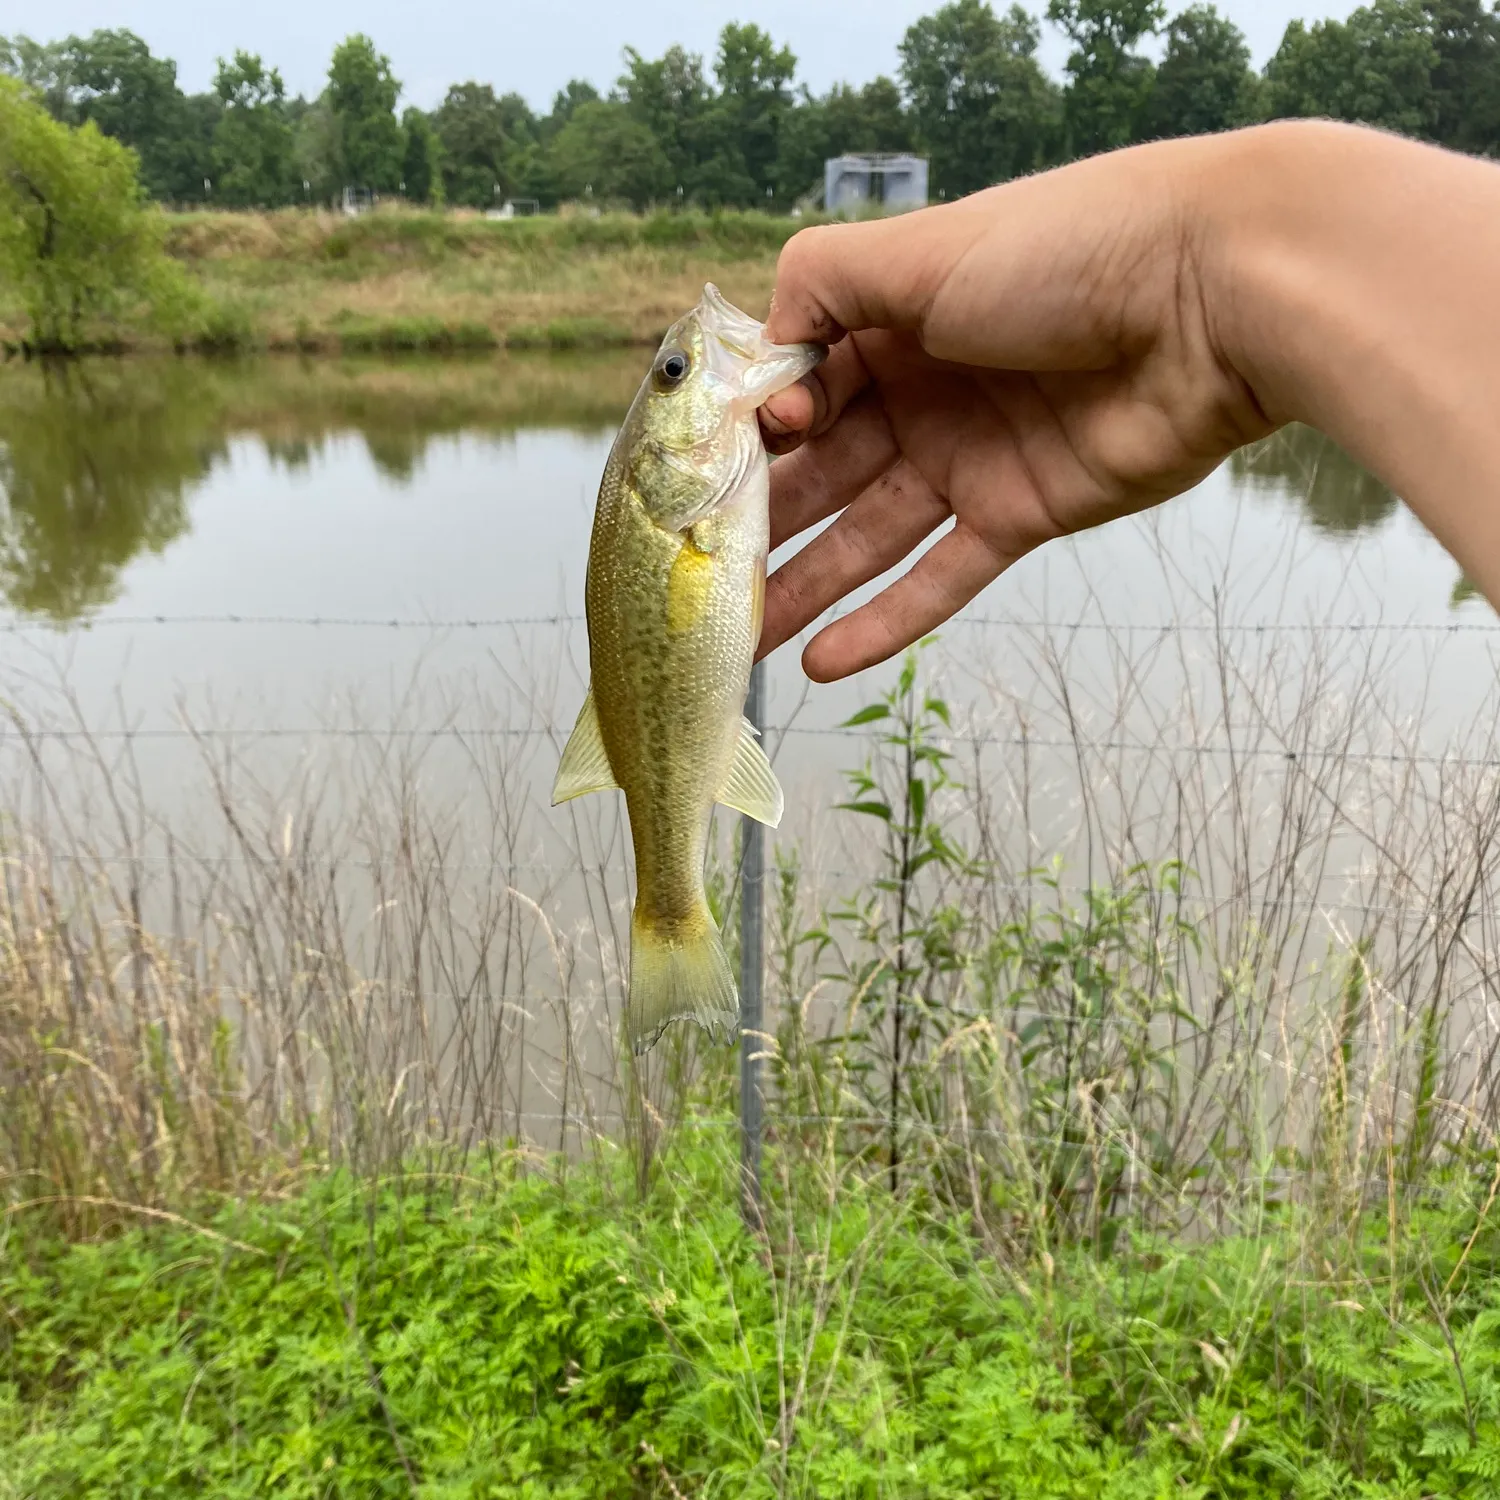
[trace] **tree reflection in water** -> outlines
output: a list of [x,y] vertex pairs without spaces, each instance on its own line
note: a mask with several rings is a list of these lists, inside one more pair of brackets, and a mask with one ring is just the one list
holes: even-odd
[[1240,485],[1296,499],[1313,526],[1328,535],[1350,535],[1377,529],[1395,513],[1399,502],[1391,490],[1356,464],[1345,452],[1323,434],[1302,424],[1292,424],[1231,456],[1230,473]]
[[120,569],[141,551],[159,552],[188,529],[188,496],[224,451],[204,392],[182,365],[142,382],[134,366],[67,364],[8,374],[0,391],[0,590],[16,610],[68,621],[110,601],[117,592]]
[[[271,358],[233,362],[146,359],[0,366],[0,595],[16,611],[64,622],[79,619],[116,598],[122,569],[138,554],[162,550],[189,531],[192,495],[239,438],[257,438],[273,464],[291,471],[308,469],[330,437],[359,433],[379,474],[398,485],[412,481],[432,440],[464,433],[503,434],[538,426],[601,434],[617,426],[641,378],[642,351],[628,350],[601,356],[501,355],[474,360],[331,360]],[[1295,424],[1231,457],[1229,475],[1241,486],[1294,499],[1319,532],[1348,537],[1380,528],[1397,511],[1397,498],[1319,432]],[[1470,594],[1460,587],[1454,605]]]
[[359,432],[379,473],[398,484],[411,481],[433,439],[468,432],[496,435],[539,426],[597,434],[617,427],[641,378],[642,352],[624,351],[602,356],[499,356],[478,360],[413,361],[266,359],[232,362],[146,359],[0,367],[0,595],[16,611],[66,622],[82,618],[117,597],[122,568],[142,552],[160,552],[190,529],[191,496],[240,437],[258,438],[271,461],[289,470],[307,469],[327,439],[341,432]]

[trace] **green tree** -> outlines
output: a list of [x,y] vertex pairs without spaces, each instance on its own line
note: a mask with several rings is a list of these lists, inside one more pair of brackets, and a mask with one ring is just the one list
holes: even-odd
[[510,140],[506,127],[506,111],[490,85],[473,82],[452,85],[433,117],[433,126],[442,145],[444,189],[449,202],[477,207],[491,207],[499,197],[509,195],[514,187],[510,171]]
[[66,43],[66,74],[73,101],[71,118],[93,121],[101,132],[133,148],[140,159],[141,177],[150,195],[162,199],[181,201],[201,199],[204,178],[211,174],[211,129],[205,132],[201,112],[193,110],[177,84],[175,62],[154,57],[145,42],[129,30],[98,30],[86,38],[70,37]]
[[71,56],[67,43],[38,43],[23,34],[10,38],[0,37],[0,73],[18,78],[37,92],[54,118],[71,123],[75,122],[76,115]]
[[1438,59],[1431,76],[1435,113],[1433,132],[1436,139],[1453,148],[1477,154],[1500,155],[1500,18],[1480,0],[1425,0],[1424,5]]
[[391,72],[389,59],[378,53],[369,37],[356,33],[335,49],[329,72],[328,103],[338,123],[340,159],[345,184],[375,191],[393,191],[400,182],[404,140],[395,112],[401,86]]
[[1017,5],[998,18],[985,0],[957,0],[911,25],[900,44],[900,70],[918,140],[931,153],[931,188],[955,197],[1046,165],[1054,151],[1060,124],[1061,96],[1035,59],[1041,35],[1036,21]]
[[525,99],[515,92],[507,92],[498,98],[499,115],[506,138],[506,172],[513,196],[541,199],[550,192],[550,185],[544,183],[539,192],[535,180],[542,157],[540,150],[539,121]]
[[1194,4],[1171,21],[1167,28],[1165,54],[1156,72],[1146,113],[1146,130],[1152,136],[1167,137],[1209,133],[1249,123],[1258,115],[1260,81],[1250,66],[1250,52],[1242,31],[1210,4]]
[[76,129],[53,120],[33,92],[11,78],[0,78],[0,274],[22,302],[29,324],[28,341],[39,350],[70,350],[80,346],[89,318],[112,315],[143,299],[157,301],[165,312],[180,290],[176,268],[162,252],[163,221],[143,204],[135,154],[88,122]]
[[1369,124],[1412,135],[1429,136],[1436,130],[1439,103],[1433,82],[1440,60],[1426,13],[1419,0],[1378,0],[1353,12],[1347,22],[1323,21],[1309,27],[1299,20],[1289,24],[1279,50],[1267,66],[1267,107],[1271,117],[1327,117]]
[[585,104],[598,101],[601,97],[597,88],[586,80],[572,79],[555,95],[550,112],[539,124],[538,135],[543,142],[550,140],[568,123],[578,108]]
[[1073,48],[1067,63],[1069,82],[1065,97],[1065,112],[1070,152],[1078,157],[1118,148],[1136,138],[1151,91],[1154,69],[1150,61],[1136,50],[1142,41],[1156,33],[1166,13],[1162,0],[1049,0],[1048,17],[1068,36]]
[[313,202],[328,203],[336,197],[343,185],[341,130],[340,120],[332,108],[326,92],[313,102],[294,100],[287,111],[293,132],[294,176],[300,179],[305,197]]
[[841,150],[888,152],[909,149],[912,144],[911,123],[907,116],[899,86],[888,76],[879,75],[856,91],[846,86],[836,86],[827,97],[831,131]]
[[595,100],[580,104],[549,145],[553,181],[562,197],[625,201],[638,210],[672,193],[670,164],[652,133],[631,115],[624,101]]
[[442,165],[442,145],[429,117],[417,107],[410,107],[403,113],[402,126],[405,140],[402,171],[403,192],[410,202],[422,204],[441,204],[445,199]]
[[666,163],[667,192],[670,196],[681,186],[685,198],[696,185],[703,153],[703,122],[712,100],[712,91],[707,81],[702,57],[673,45],[659,60],[649,61],[633,48],[625,48],[626,70],[617,83],[632,119],[648,131],[661,150]]
[[769,34],[755,25],[730,23],[722,30],[714,70],[720,88],[704,118],[705,151],[699,165],[697,196],[712,204],[765,205],[774,200],[779,135],[782,122],[792,103],[791,86],[797,60],[789,48],[776,46]]
[[214,133],[214,177],[216,201],[239,207],[275,206],[300,196],[300,183],[295,181],[294,137],[286,116],[284,86],[278,70],[265,68],[258,56],[237,50],[232,62],[219,61],[214,90],[223,108]]
[[[222,111],[222,104],[216,92],[186,95],[180,105],[182,133],[178,163],[180,186],[170,197],[173,202],[195,201],[212,196],[213,175],[215,171],[213,143]],[[204,189],[204,178],[209,180],[210,188]]]

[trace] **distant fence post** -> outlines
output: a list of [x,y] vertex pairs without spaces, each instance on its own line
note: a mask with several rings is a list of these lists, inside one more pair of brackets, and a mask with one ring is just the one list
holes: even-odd
[[[763,935],[764,828],[757,820],[742,818],[741,878],[741,947],[740,970],[741,1016],[740,1098],[741,1128],[742,1211],[748,1226],[760,1227],[760,1177],[763,1111],[759,1055],[763,1050]],[[757,662],[752,669],[745,713],[757,730],[764,730],[765,706],[764,662]]]

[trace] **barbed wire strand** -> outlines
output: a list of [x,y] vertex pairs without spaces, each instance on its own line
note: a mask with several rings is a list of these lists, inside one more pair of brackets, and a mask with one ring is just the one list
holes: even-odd
[[[1064,1148],[1087,1154],[1090,1149],[1090,1142],[1061,1140],[1057,1135],[1044,1135],[989,1126],[961,1126],[945,1129],[921,1120],[902,1119],[897,1129],[911,1135],[924,1135],[957,1146],[966,1136]],[[890,1118],[872,1115],[778,1115],[768,1110],[765,1119],[767,1126],[795,1126],[850,1127],[889,1133]],[[581,1112],[568,1114],[524,1110],[518,1115],[508,1111],[510,1119],[593,1128],[624,1127],[628,1122],[625,1115]],[[732,1118],[683,1116],[663,1127],[667,1130],[739,1130],[740,1120]],[[1293,1167],[1277,1165],[1258,1175],[1254,1180],[1296,1181],[1324,1170],[1311,1166]],[[1128,1132],[1104,1126],[1096,1145],[1103,1150],[1128,1142],[1135,1146]],[[1365,1185],[1386,1189],[1389,1180],[1384,1174],[1365,1178]],[[1143,1169],[1152,1175],[1160,1175],[1147,1165]],[[1492,1168],[1484,1162],[1483,1171],[1488,1175]]]
[[[536,1006],[601,1006],[594,1019],[609,1019],[606,1007],[615,999],[596,988],[568,993],[490,991],[477,983],[472,991],[397,989],[377,981],[331,990],[324,986],[247,982],[238,985],[225,981],[188,986],[197,996],[237,1002],[271,991],[284,999],[294,995],[305,1000],[315,996],[336,1001],[356,998],[365,1005],[376,995],[397,1006],[443,1004],[457,1012],[479,1005],[521,1013],[531,1018]],[[987,1011],[968,1004],[926,1003],[926,1008],[960,1025],[976,1023],[1041,1022],[1062,1027],[1137,1027],[1143,1020],[1159,1028],[1178,1020],[1192,1029],[1178,1040],[1185,1046],[1235,1022],[1234,1014],[1226,1013],[1211,1027],[1190,1014],[1159,1010],[1147,1016],[1122,1006],[1109,1015],[1094,1015],[1009,1001],[996,1003]],[[1468,1045],[1451,1054],[1451,1061],[1462,1061],[1487,1051],[1489,1035],[1474,1032]],[[780,1000],[786,1008],[797,1008],[807,995]],[[847,1003],[844,999],[825,997],[827,1004],[843,1009]],[[828,976],[817,983],[845,981],[846,976]],[[1496,1028],[1500,1030],[1500,1008],[1494,1007]],[[1470,1015],[1471,1027],[1480,1017]]]

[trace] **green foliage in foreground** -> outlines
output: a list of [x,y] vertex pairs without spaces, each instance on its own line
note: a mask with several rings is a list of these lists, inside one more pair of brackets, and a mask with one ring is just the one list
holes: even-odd
[[1391,1243],[1383,1213],[1326,1257],[1290,1222],[1202,1247],[1136,1246],[1102,1262],[1077,1253],[1002,1274],[956,1226],[898,1210],[877,1189],[850,1189],[796,1213],[805,1253],[796,1253],[780,1210],[768,1246],[739,1225],[729,1161],[704,1153],[676,1160],[644,1205],[587,1167],[558,1182],[502,1172],[486,1185],[371,1194],[335,1177],[271,1207],[227,1209],[212,1226],[250,1251],[187,1228],[157,1226],[84,1247],[11,1242],[0,1268],[0,1495],[575,1497],[608,1495],[1002,1497],[1482,1497],[1500,1494],[1500,1237],[1462,1206],[1424,1210]]

